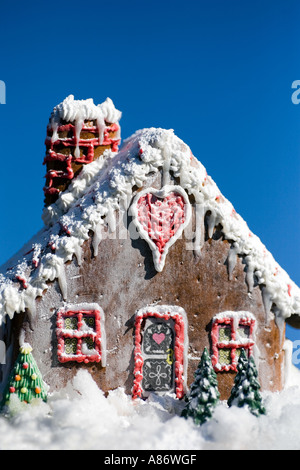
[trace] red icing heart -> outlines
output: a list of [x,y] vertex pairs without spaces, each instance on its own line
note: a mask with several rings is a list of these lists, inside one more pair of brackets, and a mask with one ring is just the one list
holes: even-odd
[[159,345],[163,342],[165,338],[165,334],[163,333],[154,333],[152,336],[153,340]]
[[167,253],[169,249],[181,235],[183,230],[189,223],[191,216],[191,208],[187,194],[181,186],[166,185],[160,190],[153,188],[146,188],[137,195],[131,207],[134,222],[140,234],[148,243],[153,253],[153,259],[156,271],[161,272],[164,266]]
[[138,220],[142,227],[147,232],[149,237],[155,244],[161,255],[163,253],[165,246],[176,233],[185,220],[184,206],[185,202],[181,194],[174,192],[169,193],[166,197],[162,198],[157,197],[155,194],[149,192],[140,198],[137,205],[138,213]]

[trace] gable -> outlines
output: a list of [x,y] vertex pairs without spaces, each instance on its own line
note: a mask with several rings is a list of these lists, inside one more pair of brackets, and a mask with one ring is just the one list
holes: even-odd
[[229,275],[233,273],[238,256],[243,256],[246,268],[245,279],[250,293],[253,288],[254,280],[261,286],[267,315],[275,304],[278,318],[285,319],[294,314],[300,315],[300,300],[299,289],[284,270],[279,266],[258,237],[253,234],[243,219],[237,214],[232,205],[222,194],[201,163],[193,156],[189,147],[169,130],[151,128],[139,131],[125,141],[119,153],[104,160],[87,165],[65,194],[57,202],[45,209],[43,216],[45,227],[17,256],[3,267],[0,279],[0,318],[2,322],[7,314],[10,318],[26,309],[35,316],[35,299],[43,294],[48,288],[48,282],[58,279],[63,299],[67,297],[67,284],[65,274],[65,263],[76,257],[79,264],[82,263],[82,246],[91,236],[95,255],[101,250],[101,241],[104,231],[114,234],[116,230],[116,213],[127,213],[134,197],[151,177],[161,173],[163,187],[175,181],[189,198],[194,207],[197,221],[194,237],[188,244],[197,256],[201,252],[204,234],[204,217],[208,227],[208,236],[212,237],[215,227],[220,226],[225,239],[229,241],[228,261]]

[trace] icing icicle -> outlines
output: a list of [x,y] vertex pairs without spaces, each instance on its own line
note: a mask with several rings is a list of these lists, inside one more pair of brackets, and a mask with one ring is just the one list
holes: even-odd
[[197,204],[196,202],[196,227],[194,245],[194,251],[197,256],[200,256],[202,247],[204,242],[204,218],[205,210],[203,204]]
[[[74,96],[70,95],[64,101],[54,108],[47,131],[46,145],[47,151],[43,164],[47,164],[46,183],[44,190],[46,198],[46,206],[55,201],[62,190],[61,185],[68,186],[70,181],[75,177],[78,172],[78,168],[83,165],[89,164],[96,159],[95,152],[96,148],[100,146],[107,146],[111,147],[112,152],[117,152],[120,141],[120,129],[118,122],[122,114],[115,109],[111,100],[107,99],[105,104],[96,106],[92,99],[84,100],[74,100]],[[108,119],[116,119],[112,124]],[[83,137],[82,134],[86,132],[87,136]]]
[[252,293],[254,286],[254,265],[250,256],[249,255],[245,257],[246,265],[247,265],[246,270],[246,281],[248,288],[249,293]]
[[236,265],[238,252],[239,252],[239,247],[238,243],[235,242],[230,248],[227,260],[228,266],[228,270],[229,280],[231,280],[234,269]]

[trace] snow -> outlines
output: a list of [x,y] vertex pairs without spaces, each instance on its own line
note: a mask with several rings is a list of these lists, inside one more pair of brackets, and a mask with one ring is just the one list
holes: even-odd
[[[161,397],[152,395],[145,401],[132,399],[124,393],[122,388],[111,391],[107,397],[99,389],[87,370],[80,370],[71,383],[64,389],[50,396],[47,403],[37,402],[30,405],[16,403],[11,416],[0,416],[0,450],[148,450],[152,451],[159,450],[195,451],[200,450],[300,450],[300,377],[294,375],[294,384],[279,393],[262,393],[267,414],[257,418],[246,409],[234,407],[229,408],[225,402],[220,402],[215,409],[213,418],[200,427],[193,424],[192,420],[186,420],[180,416],[183,403],[170,396]],[[300,374],[295,368],[295,373]]]

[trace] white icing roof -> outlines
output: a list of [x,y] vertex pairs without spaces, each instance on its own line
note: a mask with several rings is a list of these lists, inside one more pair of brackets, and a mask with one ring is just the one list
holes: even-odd
[[[167,184],[170,171],[189,195],[193,195],[196,202],[196,209],[202,217],[210,210],[208,225],[210,237],[216,225],[221,224],[225,238],[233,242],[228,257],[229,273],[232,273],[238,255],[243,255],[247,266],[246,279],[250,293],[253,287],[255,277],[261,286],[266,310],[270,310],[272,303],[276,304],[276,314],[284,320],[293,314],[300,315],[300,290],[279,265],[257,236],[252,233],[246,223],[235,211],[232,205],[221,193],[214,181],[208,176],[204,167],[192,154],[190,148],[170,130],[150,128],[139,131],[125,141],[117,155],[107,150],[105,156],[87,166],[60,199],[46,210],[43,215],[45,226],[17,255],[0,269],[0,324],[7,315],[11,317],[27,309],[33,316],[35,312],[35,299],[48,289],[47,281],[58,279],[63,297],[67,296],[67,285],[64,268],[65,262],[72,259],[74,254],[81,263],[81,248],[85,240],[89,239],[89,231],[93,232],[93,245],[96,256],[101,247],[101,229],[106,223],[112,232],[116,229],[114,210],[127,209],[131,200],[133,187],[142,187],[149,174],[163,169],[164,180]],[[193,249],[201,251],[202,236],[198,233]]]

